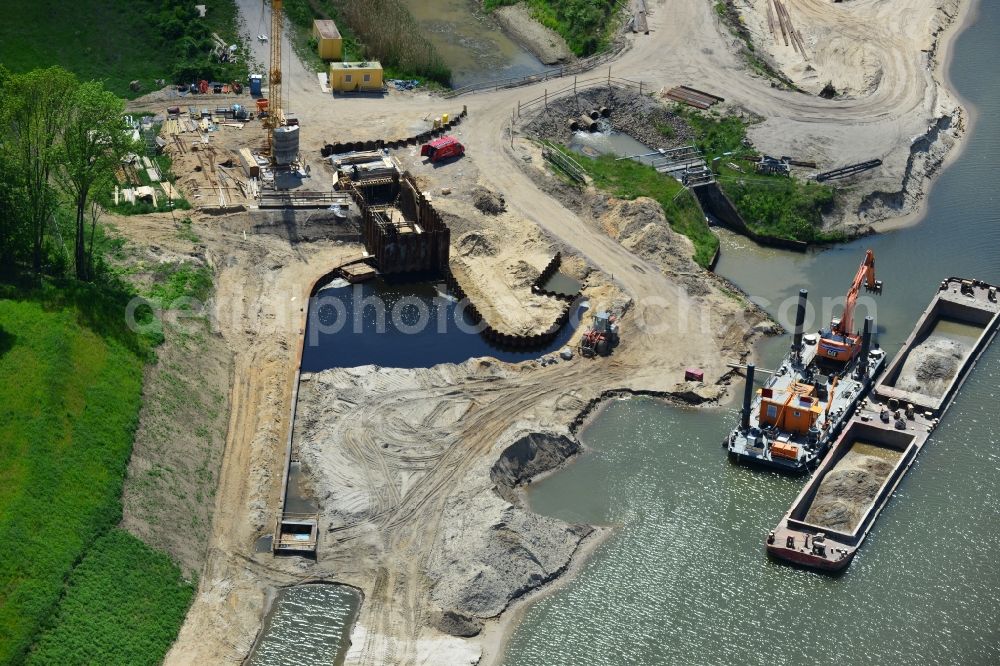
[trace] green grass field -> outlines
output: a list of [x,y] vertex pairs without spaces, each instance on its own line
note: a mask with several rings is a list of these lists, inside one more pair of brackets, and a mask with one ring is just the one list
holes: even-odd
[[[725,193],[733,202],[748,225],[757,233],[775,237],[815,243],[838,242],[846,239],[844,232],[828,232],[823,230],[823,213],[834,206],[834,191],[830,187],[790,177],[754,173],[753,163],[742,158],[757,154],[746,141],[747,123],[737,116],[722,116],[712,112],[702,113],[676,105],[675,110],[686,119],[695,132],[697,145],[709,163],[716,157],[721,158],[717,180]],[[738,171],[730,167],[731,162],[744,170]]]
[[754,174],[752,164],[743,163],[746,173],[738,172],[727,166],[721,167],[718,179],[721,188],[733,202],[746,222],[755,232],[770,236],[814,243],[840,242],[847,239],[843,231],[823,231],[822,212],[834,206],[834,191],[830,187],[785,176]]
[[718,249],[719,242],[706,223],[700,207],[694,197],[674,179],[658,173],[652,167],[630,160],[616,161],[615,157],[606,155],[596,158],[590,158],[565,151],[577,160],[592,178],[595,186],[619,198],[630,199],[649,197],[659,202],[672,229],[690,238],[695,248],[694,260],[702,267],[708,268]]
[[[66,578],[94,542],[119,522],[122,484],[140,406],[143,366],[150,353],[148,342],[138,338],[124,327],[124,299],[110,297],[98,287],[71,283],[60,288],[45,287],[27,293],[6,287],[0,288],[0,416],[0,568],[0,664],[20,662],[44,627],[52,627],[51,618],[64,592]],[[134,595],[149,595],[148,590],[176,585],[177,569],[159,563],[153,566],[135,556],[135,571],[127,575],[141,578],[145,585],[120,588],[119,603]],[[108,572],[104,585],[117,585],[127,571]],[[179,619],[164,614],[164,631],[176,631]],[[80,611],[62,610],[60,618],[69,618]],[[112,557],[119,544],[98,557]],[[138,618],[121,617],[124,626]],[[91,635],[91,641],[106,641],[101,635]],[[97,658],[87,663],[111,663]],[[50,633],[63,631],[57,623]],[[149,653],[152,662],[163,657]]]
[[129,533],[115,528],[96,541],[71,575],[66,593],[59,605],[54,626],[44,632],[29,656],[26,663],[40,666],[53,664],[152,665],[159,663],[174,640],[195,588],[181,579],[178,569],[167,556],[152,550]]
[[[163,78],[169,81],[177,60],[173,50],[164,46],[157,23],[152,20],[165,3],[158,0],[7,0],[4,4],[4,20],[0,22],[0,63],[15,72],[24,72],[36,68],[59,65],[75,73],[83,80],[103,80],[109,90],[123,97],[133,97],[153,90],[154,79]],[[197,4],[206,4],[208,9],[204,22],[228,41],[237,37],[234,0],[202,0]],[[129,90],[130,80],[139,80],[144,88],[137,93]]]

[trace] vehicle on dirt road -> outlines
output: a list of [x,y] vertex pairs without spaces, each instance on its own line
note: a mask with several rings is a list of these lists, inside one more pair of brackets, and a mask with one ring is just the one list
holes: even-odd
[[454,136],[443,136],[428,143],[421,146],[420,156],[430,157],[430,162],[435,163],[453,157],[461,157],[465,153],[465,148]]

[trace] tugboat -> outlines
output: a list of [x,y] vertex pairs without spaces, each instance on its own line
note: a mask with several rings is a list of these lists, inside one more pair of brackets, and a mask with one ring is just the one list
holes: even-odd
[[862,284],[870,292],[881,293],[882,284],[874,278],[874,255],[869,249],[851,286],[841,318],[833,320],[829,331],[820,331],[819,336],[803,334],[808,291],[800,289],[793,340],[790,351],[759,392],[754,392],[755,365],[748,364],[743,404],[740,423],[723,442],[732,462],[766,467],[789,473],[803,473],[814,468],[823,458],[885,365],[885,354],[873,340],[873,319],[866,316],[861,334],[853,332],[853,312]]

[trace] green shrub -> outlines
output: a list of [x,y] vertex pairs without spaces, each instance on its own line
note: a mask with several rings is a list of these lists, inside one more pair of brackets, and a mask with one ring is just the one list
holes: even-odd
[[744,175],[725,167],[720,175],[719,182],[723,190],[736,206],[744,220],[755,232],[771,236],[809,242],[831,242],[845,240],[844,232],[827,232],[822,230],[823,213],[834,205],[834,192],[832,188],[812,182],[803,182],[786,176]]
[[[532,17],[562,36],[573,53],[579,56],[589,56],[606,47],[615,26],[615,17],[617,2],[613,0],[525,0],[531,11]],[[517,4],[520,0],[485,0],[483,4],[487,11],[501,6]]]
[[27,664],[93,664],[130,666],[159,664],[175,639],[194,592],[193,585],[182,580],[179,570],[166,555],[154,551],[128,533],[114,528],[96,541],[70,576],[65,595],[60,602],[52,626],[43,633],[27,659]]
[[9,348],[0,358],[0,494],[0,664],[20,661],[59,600],[66,575],[92,542],[120,520],[120,493],[139,412],[144,360],[149,346],[124,326],[124,302],[91,285],[73,284],[62,290],[47,288],[15,297],[13,289],[0,289],[0,325],[14,336]]

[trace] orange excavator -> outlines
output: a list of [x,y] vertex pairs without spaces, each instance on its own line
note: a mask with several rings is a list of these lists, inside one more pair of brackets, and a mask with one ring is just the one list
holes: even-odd
[[832,320],[830,330],[822,333],[818,346],[817,361],[836,366],[843,367],[856,357],[861,348],[862,336],[853,330],[853,317],[858,295],[863,285],[867,292],[880,294],[882,290],[882,282],[875,279],[875,260],[873,251],[868,249],[847,295],[842,317]]

